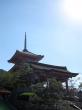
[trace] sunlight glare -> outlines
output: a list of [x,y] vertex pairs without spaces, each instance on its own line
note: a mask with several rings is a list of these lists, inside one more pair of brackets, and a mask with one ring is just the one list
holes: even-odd
[[65,18],[72,21],[77,22],[82,22],[82,0],[61,0],[64,1],[60,4],[63,4],[60,6],[63,6],[59,9],[61,9],[62,16],[63,14]]

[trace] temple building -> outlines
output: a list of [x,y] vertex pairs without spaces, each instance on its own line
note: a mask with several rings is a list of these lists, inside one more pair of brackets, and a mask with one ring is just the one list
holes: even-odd
[[79,74],[77,73],[73,73],[69,71],[68,70],[66,66],[58,66],[52,65],[41,63],[40,64],[40,60],[43,60],[41,59],[45,57],[42,55],[38,55],[33,53],[29,51],[28,52],[27,46],[26,33],[25,31],[25,36],[24,47],[23,51],[21,51],[17,50],[13,56],[12,56],[10,60],[8,60],[9,63],[13,63],[15,65],[8,71],[14,72],[19,69],[23,67],[22,66],[25,62],[25,64],[29,64],[33,70],[33,72],[34,76],[33,76],[36,81],[38,81],[38,79],[41,81],[45,80],[43,81],[45,81],[49,78],[56,78],[57,80],[63,82],[61,83],[65,82],[66,83],[66,87],[68,90],[68,79],[74,77],[75,77]]

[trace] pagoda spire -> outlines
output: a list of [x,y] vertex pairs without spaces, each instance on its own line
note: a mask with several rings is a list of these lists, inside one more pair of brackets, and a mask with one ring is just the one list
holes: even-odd
[[25,35],[24,46],[23,52],[27,52],[28,51],[27,48],[27,42],[26,33],[25,31]]

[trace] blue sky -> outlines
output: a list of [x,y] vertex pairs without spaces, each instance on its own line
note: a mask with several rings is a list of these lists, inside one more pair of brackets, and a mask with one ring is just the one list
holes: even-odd
[[81,74],[82,74],[82,6],[82,1],[80,0],[32,0],[0,0],[0,68],[7,70],[9,70],[13,65],[8,63],[7,60],[9,60],[16,50],[22,50],[23,48],[24,37],[24,33],[27,32],[27,44],[28,50],[33,52],[37,54],[41,54],[45,56],[43,60],[40,62],[56,65],[67,66],[68,69],[73,72],[77,72]]

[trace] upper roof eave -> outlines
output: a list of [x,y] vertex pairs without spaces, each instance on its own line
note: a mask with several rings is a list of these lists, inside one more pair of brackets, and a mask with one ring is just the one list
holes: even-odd
[[19,55],[28,56],[29,58],[29,56],[34,58],[38,60],[38,61],[42,59],[44,56],[42,55],[37,55],[28,51],[26,52],[22,52],[18,50],[16,50],[15,54],[12,56],[10,60],[7,61],[11,63],[11,61],[12,63],[14,59]]

